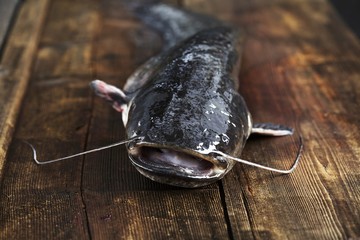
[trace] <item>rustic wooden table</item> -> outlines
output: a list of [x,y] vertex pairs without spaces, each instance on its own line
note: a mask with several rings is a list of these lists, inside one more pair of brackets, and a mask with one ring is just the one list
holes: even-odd
[[280,175],[239,164],[221,181],[204,188],[194,189],[182,189],[159,184],[142,177],[129,162],[125,148],[121,147],[50,165],[39,166],[33,163],[30,148],[21,141],[26,140],[36,145],[41,159],[58,157],[105,145],[125,138],[120,115],[91,93],[88,82],[98,77],[120,87],[136,67],[161,48],[160,38],[137,21],[121,4],[121,0],[38,0],[16,1],[0,1],[0,58],[0,239],[332,239],[360,239],[360,233],[360,113],[360,43],[326,0],[255,0],[190,0],[168,1],[193,10],[210,14],[241,27],[247,32],[244,59],[240,76],[241,92],[246,100],[255,120],[278,122],[292,126],[297,130],[295,136],[279,138],[251,138],[241,157],[274,166],[283,167],[291,166],[298,144],[298,133],[304,137],[305,149],[300,164],[292,175]]

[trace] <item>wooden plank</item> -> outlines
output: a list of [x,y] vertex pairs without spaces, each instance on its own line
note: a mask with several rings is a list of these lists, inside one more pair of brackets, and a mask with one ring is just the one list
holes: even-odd
[[11,141],[16,119],[17,118],[21,102],[25,93],[27,84],[29,80],[30,71],[33,63],[34,56],[38,42],[38,38],[42,28],[42,24],[44,19],[48,2],[47,0],[43,0],[41,1],[31,1],[24,3],[19,13],[19,15],[8,41],[7,47],[4,51],[0,65],[0,105],[2,109],[0,113],[0,178],[3,170],[4,161],[8,146]]
[[2,50],[5,43],[8,32],[11,25],[12,21],[16,16],[14,16],[16,11],[17,6],[19,2],[18,0],[2,0],[4,1],[0,1],[0,58],[1,60]]
[[26,140],[34,144],[39,152],[39,159],[45,159],[69,154],[82,151],[86,141],[88,124],[91,117],[91,95],[87,84],[92,75],[91,66],[91,46],[98,19],[96,1],[53,1],[47,13],[47,17],[44,29],[42,33],[34,67],[31,76],[31,80],[23,106],[14,140],[8,155],[1,187],[0,199],[1,203],[0,226],[0,237],[6,239],[26,239],[30,236],[37,239],[86,239],[90,237],[87,225],[87,219],[83,201],[81,184],[83,160],[44,166],[37,166],[31,159],[30,148],[18,140]]
[[[359,115],[357,111],[360,105],[358,94],[360,89],[360,48],[359,41],[343,24],[329,4],[325,1],[281,1],[276,4],[265,1],[243,1],[241,5],[237,0],[228,5],[221,3],[218,8],[203,1],[191,1],[191,8],[211,13],[219,12],[246,30],[248,36],[245,46],[243,69],[240,76],[241,90],[256,121],[273,121],[293,125],[304,137],[306,149],[298,169],[291,175],[281,176],[238,164],[224,180],[226,203],[231,224],[231,230],[234,238],[287,239],[357,239],[360,235],[360,213],[359,164],[360,152]],[[268,139],[257,138],[248,142],[243,154],[243,158],[282,168],[289,165],[296,151],[297,140],[296,135],[292,138]]]

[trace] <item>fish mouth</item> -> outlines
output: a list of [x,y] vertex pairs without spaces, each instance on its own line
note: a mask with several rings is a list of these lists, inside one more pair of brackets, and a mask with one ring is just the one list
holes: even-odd
[[169,146],[159,146],[151,144],[140,144],[142,145],[130,146],[128,148],[129,157],[133,164],[141,174],[155,181],[171,185],[183,187],[198,187],[210,184],[222,178],[230,169],[230,164],[228,161],[220,160],[213,156],[208,155],[204,155],[192,150],[177,149]]

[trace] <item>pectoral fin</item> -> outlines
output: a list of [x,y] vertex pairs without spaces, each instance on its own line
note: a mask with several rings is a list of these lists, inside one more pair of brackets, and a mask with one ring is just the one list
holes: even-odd
[[129,100],[125,93],[121,90],[112,85],[111,85],[99,80],[95,80],[90,83],[90,84],[96,95],[100,96],[102,98],[111,103],[113,108],[119,112],[123,112],[125,108],[125,107]]
[[251,134],[257,134],[271,136],[281,136],[292,135],[294,131],[292,128],[286,126],[270,123],[255,123],[252,128]]

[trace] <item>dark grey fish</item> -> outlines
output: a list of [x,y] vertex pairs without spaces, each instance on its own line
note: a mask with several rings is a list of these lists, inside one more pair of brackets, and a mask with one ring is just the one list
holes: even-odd
[[253,125],[252,119],[244,100],[238,92],[238,77],[241,57],[242,34],[238,30],[207,16],[201,15],[162,4],[136,6],[133,10],[145,23],[161,33],[166,41],[163,52],[149,60],[130,77],[122,90],[98,80],[93,81],[91,85],[97,94],[111,102],[116,110],[122,113],[128,139],[137,139],[127,144],[129,156],[133,164],[143,175],[158,182],[185,187],[196,187],[206,185],[221,179],[234,165],[237,161],[274,171],[286,173],[291,172],[296,166],[299,156],[291,170],[278,170],[238,159],[250,134],[254,133],[267,135],[280,136],[292,134],[292,129],[280,125],[268,124]]

